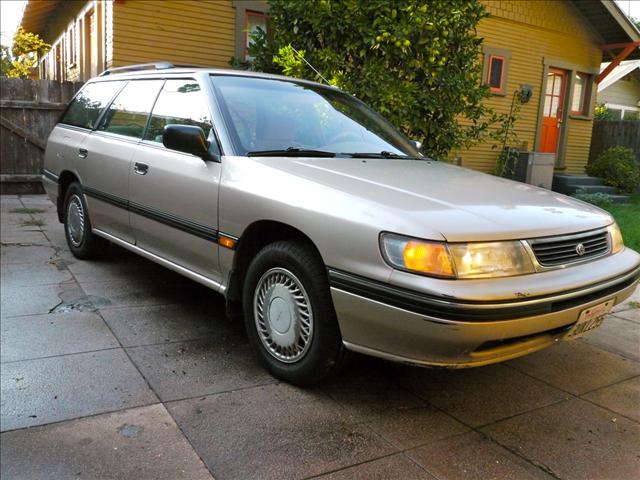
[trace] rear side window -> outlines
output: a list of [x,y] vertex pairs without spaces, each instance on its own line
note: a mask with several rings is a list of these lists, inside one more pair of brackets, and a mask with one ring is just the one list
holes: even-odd
[[142,81],[130,81],[117,96],[109,107],[98,129],[100,131],[108,132],[135,138],[142,138],[147,122],[148,117],[159,90],[164,80],[144,80]]
[[122,85],[123,81],[111,81],[109,82],[99,82],[87,84],[75,97],[64,114],[60,121],[61,123],[84,128],[93,129],[100,114],[104,108]]
[[206,137],[208,138],[212,127],[206,99],[197,82],[191,79],[182,79],[178,80],[167,80],[155,104],[149,127],[144,139],[155,142],[162,143],[163,128],[167,125],[173,124],[199,126],[203,130]]

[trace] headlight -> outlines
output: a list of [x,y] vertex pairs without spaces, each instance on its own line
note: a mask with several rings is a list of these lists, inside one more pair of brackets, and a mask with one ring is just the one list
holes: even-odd
[[393,234],[386,233],[381,235],[381,247],[384,259],[392,266],[402,270],[440,277],[451,278],[479,278],[512,276],[536,272],[528,254],[522,244],[518,241],[508,242],[474,243],[463,244],[459,243],[447,244],[443,242],[428,241],[409,238]]
[[619,253],[624,247],[623,238],[620,230],[617,224],[615,222],[607,228],[608,229],[611,241],[611,254]]
[[527,252],[520,241],[507,242],[476,243],[462,244],[450,244],[449,248],[453,257],[459,278],[473,278],[502,277],[519,275],[536,272],[533,264]]

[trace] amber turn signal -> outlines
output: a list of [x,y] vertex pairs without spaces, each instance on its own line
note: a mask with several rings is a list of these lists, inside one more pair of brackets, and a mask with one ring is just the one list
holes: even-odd
[[454,274],[452,263],[445,245],[438,243],[430,243],[418,241],[408,241],[405,247],[403,254],[405,268],[415,271],[445,276],[453,276]]
[[455,278],[455,270],[446,244],[442,242],[414,239],[390,233],[383,233],[381,236],[381,247],[384,258],[390,265],[400,269],[432,276],[450,278]]
[[218,240],[219,245],[230,249],[234,249],[236,245],[236,241],[228,237],[220,236]]

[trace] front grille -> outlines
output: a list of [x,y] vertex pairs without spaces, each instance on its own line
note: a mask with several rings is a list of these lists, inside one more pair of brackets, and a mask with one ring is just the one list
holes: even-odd
[[[547,267],[569,264],[604,255],[610,250],[608,230],[601,230],[596,232],[590,232],[559,237],[553,237],[540,239],[530,240],[529,243],[540,265]],[[583,248],[578,247],[581,244]]]

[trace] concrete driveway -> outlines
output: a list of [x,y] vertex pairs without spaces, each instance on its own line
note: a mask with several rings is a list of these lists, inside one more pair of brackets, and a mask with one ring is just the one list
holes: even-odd
[[222,479],[283,478],[518,479],[627,479],[640,478],[640,311],[633,302],[618,307],[598,330],[585,337],[506,364],[463,371],[425,370],[359,357],[342,377],[320,388],[304,390],[275,381],[257,365],[241,327],[225,318],[222,298],[203,287],[114,246],[98,261],[78,261],[69,254],[53,205],[43,196],[2,196],[1,308],[1,473],[3,480],[51,478]]

